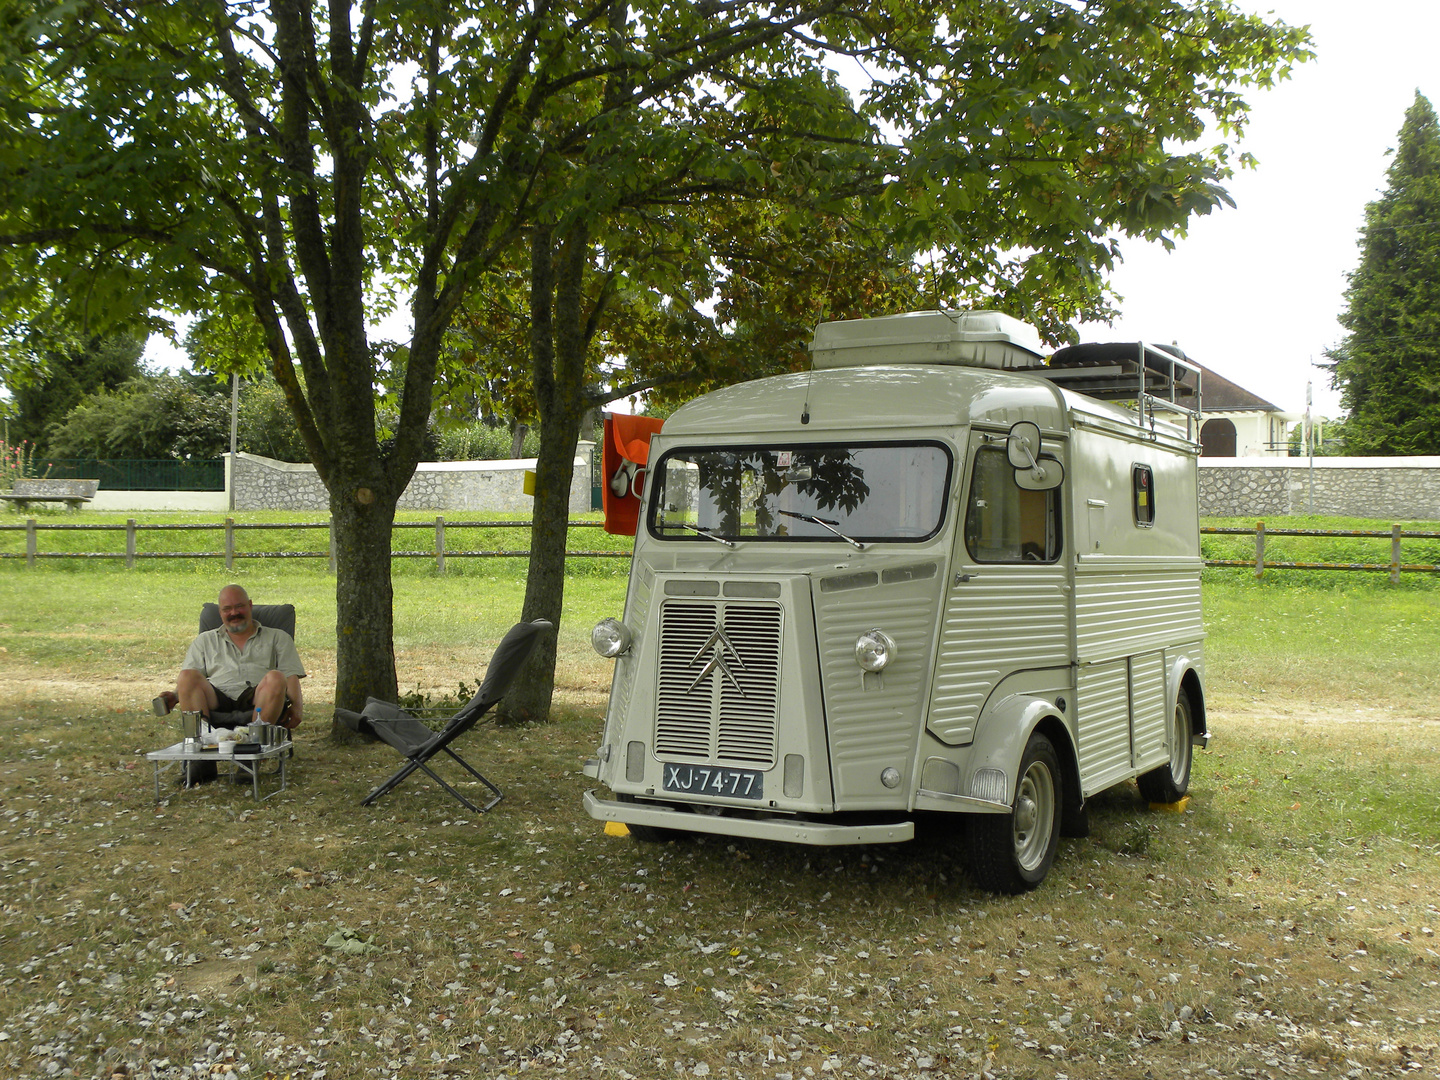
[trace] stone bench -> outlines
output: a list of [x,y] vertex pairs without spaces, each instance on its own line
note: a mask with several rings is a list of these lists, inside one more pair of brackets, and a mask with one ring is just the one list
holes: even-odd
[[72,510],[78,510],[82,504],[93,499],[98,489],[99,480],[81,479],[64,479],[32,478],[15,480],[11,492],[0,494],[0,498],[11,502],[19,510],[25,510],[31,502],[63,502]]

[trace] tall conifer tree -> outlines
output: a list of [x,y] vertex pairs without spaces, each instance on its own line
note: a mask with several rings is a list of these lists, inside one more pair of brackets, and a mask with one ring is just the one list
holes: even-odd
[[1418,92],[1403,124],[1382,197],[1367,206],[1360,265],[1349,277],[1347,308],[1339,320],[1349,333],[1343,344],[1326,353],[1332,364],[1332,380],[1349,415],[1345,427],[1347,452],[1352,455],[1440,455],[1440,125],[1431,104]]

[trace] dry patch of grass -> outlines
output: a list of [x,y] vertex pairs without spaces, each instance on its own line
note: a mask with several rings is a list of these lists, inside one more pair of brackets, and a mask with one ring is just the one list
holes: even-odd
[[[607,835],[580,812],[578,764],[598,733],[598,711],[570,714],[540,729],[478,729],[464,749],[507,793],[493,814],[473,818],[422,775],[368,810],[358,800],[396,765],[388,747],[335,748],[316,727],[301,728],[291,789],[257,805],[232,785],[216,784],[155,800],[145,751],[157,743],[153,720],[57,713],[42,721],[7,711],[0,777],[0,1072],[21,1078],[64,1074],[175,1077],[233,1069],[252,1076],[398,1077],[560,1075],[742,1077],[892,1077],[1391,1076],[1440,1070],[1440,921],[1435,819],[1435,724],[1347,724],[1333,717],[1214,716],[1220,739],[1198,759],[1193,801],[1185,814],[1147,812],[1131,787],[1095,799],[1091,837],[1065,843],[1047,886],[1026,898],[993,898],[966,882],[952,822],[934,821],[915,844],[822,851],[720,839],[651,846]],[[1415,809],[1399,818],[1361,809],[1368,775],[1389,758],[1414,762],[1402,777]]]

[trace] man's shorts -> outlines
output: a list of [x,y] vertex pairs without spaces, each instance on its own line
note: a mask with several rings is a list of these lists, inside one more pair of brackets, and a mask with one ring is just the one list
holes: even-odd
[[[217,712],[236,712],[240,711],[253,712],[255,707],[253,701],[255,687],[247,686],[238,698],[232,698],[211,684],[217,698]],[[283,726],[287,727],[293,702],[287,695],[278,722]]]

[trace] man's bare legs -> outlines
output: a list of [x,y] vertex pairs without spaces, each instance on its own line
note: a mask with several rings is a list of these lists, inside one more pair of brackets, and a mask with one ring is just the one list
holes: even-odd
[[286,696],[286,681],[284,676],[279,670],[271,670],[261,680],[254,693],[253,705],[260,713],[261,722],[273,724],[279,722],[284,708]]
[[202,673],[190,669],[182,669],[178,675],[176,692],[180,710],[190,712],[202,712],[208,717],[211,710],[218,708],[218,699],[214,689]]

